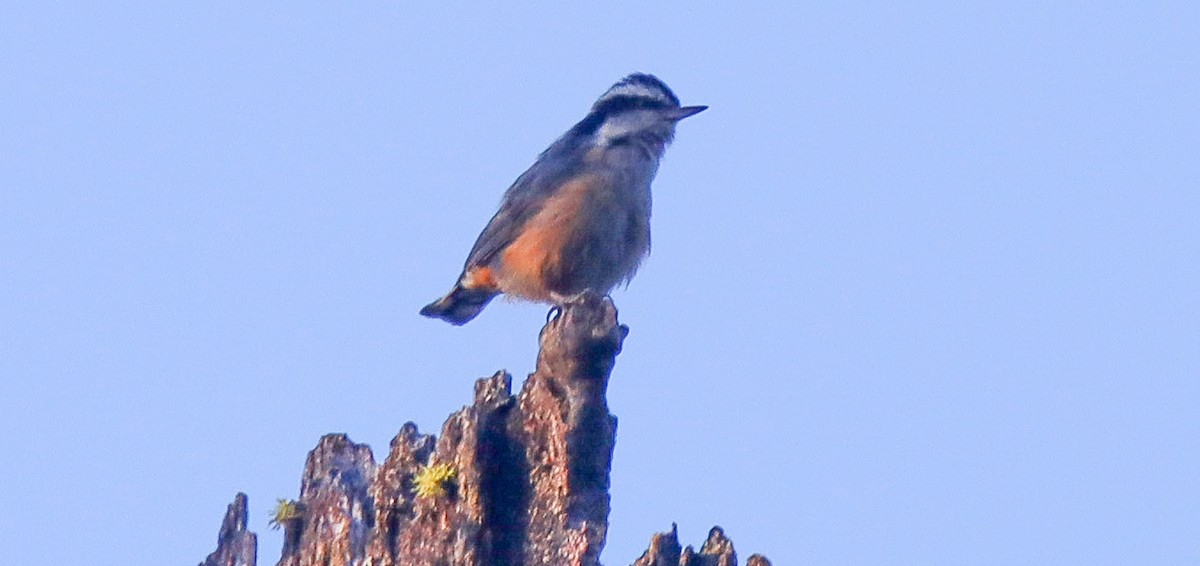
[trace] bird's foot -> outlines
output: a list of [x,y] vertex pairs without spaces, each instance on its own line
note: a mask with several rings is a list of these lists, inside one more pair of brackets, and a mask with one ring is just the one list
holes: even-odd
[[568,295],[555,295],[552,297],[558,306],[563,306],[601,300],[605,302],[612,303],[611,296],[607,294],[602,294],[599,292],[589,288],[574,294]]
[[602,302],[614,307],[611,297],[606,294],[602,296],[599,292],[591,289],[585,289],[577,293],[568,295],[552,293],[551,296],[553,303],[546,316],[546,322],[549,323],[558,319],[568,307],[585,304],[591,302]]
[[569,312],[576,309],[591,310],[598,308],[612,311],[615,316],[616,310],[615,304],[610,295],[601,293],[592,289],[587,289],[571,295],[552,295],[553,304],[547,314],[546,319],[547,324],[560,322]]

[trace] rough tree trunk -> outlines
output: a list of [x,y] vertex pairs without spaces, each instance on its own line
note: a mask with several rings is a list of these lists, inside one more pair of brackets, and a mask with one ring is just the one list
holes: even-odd
[[[369,446],[354,443],[344,434],[325,435],[307,458],[295,517],[283,519],[285,534],[280,566],[339,565],[386,566],[595,566],[604,545],[609,511],[609,477],[617,419],[608,412],[605,394],[610,373],[628,329],[618,323],[616,310],[609,300],[589,296],[569,305],[542,329],[536,370],[515,398],[511,392],[511,377],[504,372],[476,381],[474,403],[448,417],[438,437],[420,433],[414,423],[403,425],[382,465],[376,464]],[[681,548],[674,530],[653,536],[649,548],[634,566],[737,566],[736,553],[720,528],[715,527],[699,552]],[[238,493],[221,526],[217,549],[201,566],[255,566],[257,537],[246,529],[247,498]],[[430,465],[447,464],[456,472],[441,494],[416,496],[413,479]],[[754,555],[746,566],[770,566],[766,558]]]

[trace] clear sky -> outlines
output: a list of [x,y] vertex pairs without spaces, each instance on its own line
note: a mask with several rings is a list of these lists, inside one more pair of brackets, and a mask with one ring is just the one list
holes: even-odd
[[1195,3],[785,3],[722,9],[637,2],[587,9],[558,6],[417,8],[401,3],[60,3],[7,3],[0,16],[0,431],[0,555],[27,564],[191,564],[212,551],[223,511],[238,490],[248,492],[263,565],[278,559],[281,538],[266,525],[274,498],[296,496],[305,455],[324,432],[345,432],[384,458],[390,438],[410,419],[429,432],[471,398],[473,380],[506,367],[519,383],[532,367],[545,307],[499,302],[462,329],[417,316],[417,309],[446,291],[504,189],[611,84],[632,70],[656,73],[687,103],[712,107],[682,124],[654,185],[653,253],[633,283],[613,296],[631,330],[609,386],[610,409],[619,417],[606,564],[627,564],[675,521],[685,543],[698,544],[713,524],[724,526],[742,555],[763,551],[778,564],[1200,564],[1200,10]]

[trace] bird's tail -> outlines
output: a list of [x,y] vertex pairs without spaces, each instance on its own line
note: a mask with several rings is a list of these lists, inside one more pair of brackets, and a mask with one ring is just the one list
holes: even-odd
[[420,314],[427,317],[442,319],[454,325],[462,325],[476,317],[491,300],[499,294],[495,289],[485,288],[466,288],[457,283],[454,288],[446,295],[421,309]]

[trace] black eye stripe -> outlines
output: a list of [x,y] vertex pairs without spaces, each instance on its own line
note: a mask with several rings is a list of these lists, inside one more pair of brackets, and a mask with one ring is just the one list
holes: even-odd
[[662,109],[675,108],[679,106],[664,102],[658,99],[648,97],[620,95],[611,98],[599,100],[586,117],[572,128],[571,133],[577,135],[593,135],[603,123],[607,117],[617,112],[640,109]]
[[619,95],[609,98],[599,100],[592,108],[591,112],[605,114],[623,110],[642,109],[660,109],[673,108],[678,106],[678,104],[672,104],[657,98],[643,96]]
[[669,88],[653,75],[635,73],[624,78],[598,99],[585,117],[571,128],[555,145],[571,139],[578,139],[593,135],[612,114],[624,111],[643,109],[674,109],[680,107],[679,100]]

